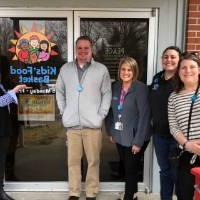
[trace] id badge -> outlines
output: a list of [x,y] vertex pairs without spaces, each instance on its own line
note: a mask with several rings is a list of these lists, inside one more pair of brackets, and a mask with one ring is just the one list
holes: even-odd
[[122,131],[123,130],[123,126],[122,122],[119,122],[119,121],[115,123],[115,129],[118,130]]
[[83,86],[80,84],[79,84],[76,89],[78,92],[82,92],[83,90]]

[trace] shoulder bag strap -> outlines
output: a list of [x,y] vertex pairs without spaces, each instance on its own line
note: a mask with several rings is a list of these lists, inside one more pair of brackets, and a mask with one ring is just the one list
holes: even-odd
[[192,96],[191,100],[192,98],[192,100],[189,113],[188,125],[187,132],[187,138],[189,141],[189,135],[191,120],[193,106],[197,98],[197,94],[200,86],[199,84],[195,92],[196,93]]

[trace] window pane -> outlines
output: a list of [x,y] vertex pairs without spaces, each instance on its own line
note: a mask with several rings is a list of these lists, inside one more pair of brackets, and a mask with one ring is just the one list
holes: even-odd
[[[148,45],[148,41],[149,19],[135,18],[80,18],[80,25],[81,35],[87,35],[93,40],[94,44],[94,56],[95,60],[99,61],[107,66],[111,76],[112,80],[116,80],[118,75],[118,66],[120,58],[124,56],[130,56],[136,59],[138,63],[140,71],[139,79],[146,83],[147,79],[147,61]],[[115,145],[111,144],[106,134],[104,134],[102,151],[101,158],[101,168],[100,173],[101,177],[101,181],[123,181],[123,177],[124,173],[122,164],[119,159]],[[139,181],[142,182],[143,180],[143,157],[140,164],[140,168]]]
[[145,83],[147,79],[147,61],[148,43],[148,39],[149,19],[138,19],[134,18],[130,19],[121,19],[113,18],[115,19],[87,18],[81,18],[81,35],[87,35],[91,37],[94,42],[94,55],[95,59],[105,64],[108,68],[112,79],[117,79],[117,69],[120,58],[124,56],[130,56],[136,59],[139,65],[140,69],[140,79]]
[[26,84],[32,87],[32,89],[22,91],[18,97],[19,101],[18,108],[13,104],[11,110],[13,134],[11,138],[11,141],[7,158],[6,171],[6,180],[29,181],[61,181],[67,180],[66,165],[65,131],[62,125],[58,109],[55,100],[55,84],[60,67],[67,61],[68,52],[67,45],[67,19],[45,18],[0,18],[0,42],[2,66],[2,82],[8,90],[17,84]]

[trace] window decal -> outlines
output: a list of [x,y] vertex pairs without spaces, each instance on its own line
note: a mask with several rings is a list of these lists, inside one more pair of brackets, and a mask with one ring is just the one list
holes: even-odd
[[37,85],[40,84],[49,84],[51,80],[55,80],[57,76],[58,70],[58,65],[52,65],[51,57],[59,55],[53,48],[57,45],[51,41],[54,34],[52,33],[45,35],[45,28],[39,27],[42,28],[38,30],[38,26],[33,22],[30,32],[26,27],[21,27],[21,32],[15,31],[16,39],[11,39],[10,41],[13,46],[7,50],[14,54],[11,60],[15,63],[10,66],[10,75],[14,77],[16,83],[21,84]]
[[51,48],[56,45],[56,44],[50,41],[52,36],[52,34],[45,36],[45,33],[43,28],[40,32],[33,31],[35,30],[34,25],[33,26],[32,31],[28,32],[26,29],[22,29],[27,32],[23,32],[22,34],[16,31],[15,32],[16,35],[18,39],[14,40],[15,39],[11,40],[11,43],[15,46],[11,48],[10,47],[9,51],[15,53],[15,55],[12,60],[17,60],[18,58],[21,62],[33,64],[35,63],[49,60],[50,56],[54,56],[59,54]]

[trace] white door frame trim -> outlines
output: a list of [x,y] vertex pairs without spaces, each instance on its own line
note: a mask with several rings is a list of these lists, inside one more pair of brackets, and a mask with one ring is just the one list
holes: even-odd
[[[68,39],[68,49],[71,49],[72,51],[68,51],[68,61],[73,60],[73,48],[74,42],[76,38],[80,35],[80,18],[83,17],[111,18],[149,18],[149,28],[148,51],[147,76],[147,83],[149,85],[156,70],[156,58],[158,22],[158,9],[141,8],[143,9],[131,9],[129,8],[125,9],[107,8],[103,9],[93,8],[56,8],[55,9],[49,8],[9,8],[0,8],[0,17],[23,17],[32,18],[36,17],[49,18],[67,18],[67,37],[72,39]],[[8,191],[68,191],[68,182],[5,182],[5,189]],[[144,191],[151,186],[152,163],[151,161],[152,155],[152,151],[148,150],[145,154],[144,175],[144,182],[139,184],[139,191]],[[102,182],[100,188],[101,186],[101,191],[124,191],[124,183],[118,182]],[[154,15],[152,15],[152,10],[154,11]],[[74,13],[74,19],[73,16],[73,11]],[[148,147],[151,149],[153,147]],[[84,189],[84,183],[83,186]]]

